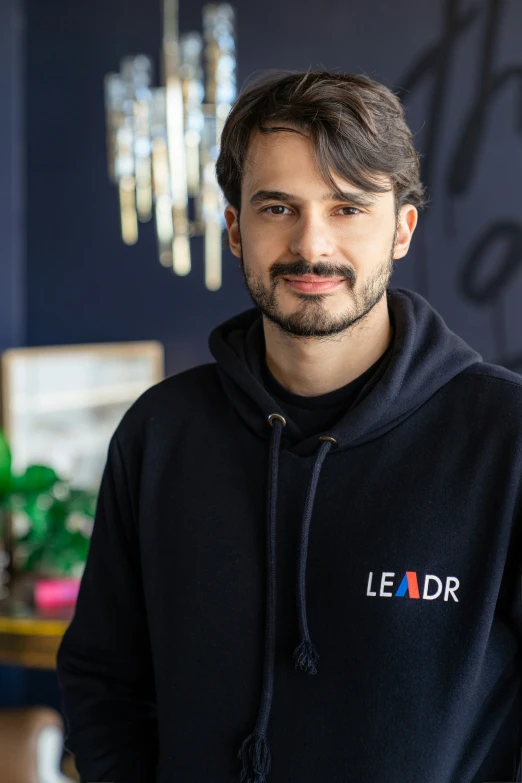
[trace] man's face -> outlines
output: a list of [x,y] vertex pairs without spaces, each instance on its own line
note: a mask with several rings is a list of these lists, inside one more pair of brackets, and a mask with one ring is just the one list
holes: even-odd
[[225,212],[232,252],[241,259],[246,284],[252,299],[266,317],[286,333],[296,336],[324,337],[342,332],[368,314],[384,296],[393,270],[394,260],[406,254],[417,219],[417,210],[409,204],[396,214],[393,194],[389,180],[381,180],[391,188],[385,194],[367,194],[335,176],[334,180],[346,198],[339,199],[322,178],[315,162],[312,145],[306,137],[290,132],[263,134],[255,132],[250,141],[242,185],[241,212],[229,206]]

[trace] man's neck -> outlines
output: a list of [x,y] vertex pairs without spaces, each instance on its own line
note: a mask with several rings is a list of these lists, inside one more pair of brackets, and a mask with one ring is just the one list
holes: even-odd
[[328,338],[295,338],[282,332],[280,328],[264,317],[263,322],[266,347],[266,360],[268,368],[277,381],[290,392],[303,396],[319,396],[343,387],[360,376],[368,369],[385,353],[391,342],[393,332],[389,317],[386,295],[366,317],[344,332]]

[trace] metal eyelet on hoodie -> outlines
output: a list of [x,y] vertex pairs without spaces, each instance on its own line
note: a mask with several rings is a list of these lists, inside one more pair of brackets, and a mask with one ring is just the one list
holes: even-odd
[[336,439],[332,437],[323,435],[319,437],[320,442],[321,441],[326,441],[331,443],[334,447],[338,447],[338,443]]
[[268,416],[268,421],[271,427],[275,426],[274,425],[274,420],[278,420],[282,423],[283,427],[287,425],[286,419],[281,415],[277,413],[273,413]]

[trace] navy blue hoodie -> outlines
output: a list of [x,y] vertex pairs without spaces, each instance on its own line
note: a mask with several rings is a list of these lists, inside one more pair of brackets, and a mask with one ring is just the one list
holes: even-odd
[[261,319],[257,310],[249,310],[214,329],[209,344],[216,362],[168,378],[145,392],[124,416],[110,443],[89,554],[75,614],[57,655],[66,721],[66,745],[75,755],[82,782],[153,783],[463,783],[520,780],[522,645],[522,377],[486,362],[447,327],[438,313],[417,293],[390,287],[386,296],[395,334],[390,352],[338,423],[319,436],[305,437],[266,391],[259,377]]

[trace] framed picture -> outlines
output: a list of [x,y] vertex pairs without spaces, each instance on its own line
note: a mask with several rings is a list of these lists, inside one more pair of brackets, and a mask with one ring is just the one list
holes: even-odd
[[160,342],[152,341],[22,348],[9,350],[1,355],[0,368],[1,374],[0,421],[11,445],[14,472],[21,473],[31,464],[43,464],[52,467],[60,477],[69,481],[74,487],[98,491],[110,439],[125,412],[145,390],[164,378],[164,349]]

